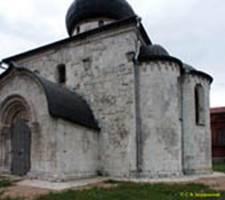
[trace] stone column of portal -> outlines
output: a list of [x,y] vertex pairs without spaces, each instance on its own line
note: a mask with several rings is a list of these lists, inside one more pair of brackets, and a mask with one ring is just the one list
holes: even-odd
[[35,162],[39,162],[33,158],[37,158],[37,154],[40,153],[37,151],[40,146],[39,142],[38,137],[40,137],[40,128],[38,123],[34,122],[30,122],[28,125],[30,129],[31,133],[30,132],[31,136],[31,141],[30,158],[31,156],[30,160],[31,164],[30,172],[28,172],[27,176],[30,177],[35,178],[39,176],[39,174],[35,168]]
[[4,126],[0,127],[0,171],[4,173],[9,173],[11,168],[11,141],[10,126],[6,125],[2,125]]

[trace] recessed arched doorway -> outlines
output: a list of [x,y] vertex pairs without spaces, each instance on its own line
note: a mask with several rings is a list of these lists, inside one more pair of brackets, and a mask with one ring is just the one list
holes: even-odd
[[15,175],[22,176],[26,175],[27,173],[30,169],[30,143],[31,145],[30,129],[26,122],[23,118],[18,118],[11,126],[11,146],[12,152],[11,173]]
[[30,108],[27,103],[22,97],[18,96],[11,96],[4,101],[0,106],[0,118],[2,126],[1,133],[1,162],[0,164],[9,172],[14,175],[20,176],[24,176],[30,171],[31,163],[31,130],[30,126],[32,119],[31,112]]

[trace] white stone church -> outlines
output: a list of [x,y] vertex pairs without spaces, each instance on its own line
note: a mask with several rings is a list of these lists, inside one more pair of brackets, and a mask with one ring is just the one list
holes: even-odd
[[212,80],[211,76],[184,63],[179,59],[169,54],[165,48],[152,42],[141,22],[129,4],[124,0],[75,0],[69,9],[66,18],[66,24],[69,37],[63,40],[22,53],[2,60],[2,64],[9,65],[8,69],[0,75],[0,172],[15,175],[54,181],[63,181],[98,176],[105,176],[127,178],[139,177],[150,178],[180,176],[187,174],[194,174],[211,173],[211,143],[209,109],[209,93]]

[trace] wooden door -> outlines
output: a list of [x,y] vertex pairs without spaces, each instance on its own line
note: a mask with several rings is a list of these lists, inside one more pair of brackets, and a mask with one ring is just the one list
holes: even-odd
[[18,119],[12,126],[12,132],[11,130],[12,136],[12,159],[11,170],[12,174],[20,176],[23,176],[27,174],[27,173],[30,169],[30,146],[31,142],[30,135],[30,130],[25,121],[21,119]]

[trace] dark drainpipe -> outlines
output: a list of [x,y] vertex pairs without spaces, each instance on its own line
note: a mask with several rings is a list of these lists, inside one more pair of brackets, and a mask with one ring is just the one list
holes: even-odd
[[141,19],[139,18],[137,18],[137,38],[136,49],[134,59],[134,83],[135,101],[135,112],[136,130],[136,163],[137,173],[137,177],[140,177],[143,169],[143,138],[142,134],[141,117],[140,98],[140,74],[139,67],[138,58],[140,51],[141,43],[139,37],[138,29],[139,29]]
[[180,104],[181,108],[180,106],[181,112],[180,116],[181,128],[181,156],[182,156],[181,160],[182,170],[183,174],[185,174],[184,163],[185,163],[185,159],[184,157],[185,155],[184,150],[185,152],[184,141],[184,131],[185,133],[184,128],[184,96],[183,96],[184,94],[183,87],[185,79],[183,72],[181,72],[180,79],[179,78],[180,82],[179,80],[180,86],[180,100],[181,98]]

